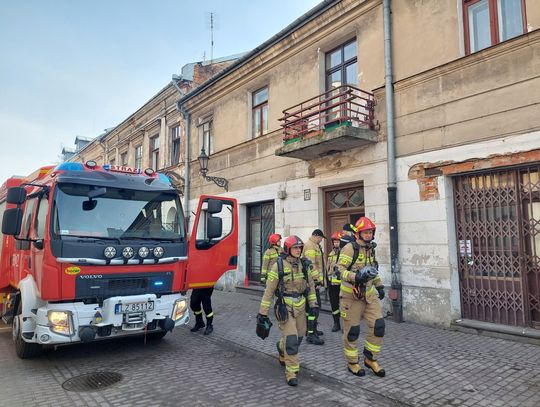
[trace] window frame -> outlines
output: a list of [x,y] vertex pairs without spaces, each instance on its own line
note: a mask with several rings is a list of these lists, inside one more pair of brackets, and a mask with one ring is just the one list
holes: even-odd
[[[351,65],[356,63],[358,74],[358,47],[357,38],[355,37],[342,43],[338,46],[324,53],[325,85],[325,90],[327,91],[331,90],[329,80],[329,76],[339,71],[341,74],[341,86],[349,84],[346,80],[346,73],[347,67]],[[338,50],[342,51],[341,52],[341,63],[333,67],[328,67],[328,56]],[[345,60],[345,47],[353,43],[356,43],[356,53],[354,57]],[[352,86],[358,86],[357,82]],[[356,77],[356,82],[358,79]]]
[[179,123],[170,127],[169,131],[171,143],[171,165],[179,164],[181,160],[181,127]]
[[[213,128],[213,116],[201,121],[198,127],[199,137],[199,150],[198,155],[203,147],[207,155],[209,156],[214,153]],[[205,126],[209,126],[207,130],[205,130]],[[206,144],[206,138],[208,142]]]
[[[251,129],[252,138],[256,138],[264,135],[268,133],[268,125],[269,93],[269,89],[268,85],[266,85],[251,93],[251,97],[252,111],[252,131]],[[257,94],[266,89],[266,99],[262,102],[255,104],[255,99]],[[258,134],[256,134],[255,127],[255,120],[256,116],[259,116],[260,126]],[[264,123],[264,109],[266,106],[266,123]]]
[[[119,156],[120,160],[119,159],[120,163],[118,163],[122,166],[128,166],[128,153],[129,152],[125,151],[119,154],[121,155]],[[125,161],[124,159],[125,157]]]
[[[500,38],[500,32],[498,10],[498,0],[487,0],[489,16],[490,42],[491,42],[489,46],[475,51],[471,51],[471,44],[469,20],[468,11],[470,7],[484,0],[462,0],[463,22],[465,49],[465,54],[468,55],[478,52],[490,47],[517,37],[517,36],[501,41]],[[526,0],[521,0],[521,5],[522,27],[523,31],[521,35],[527,33],[526,2]]]
[[[134,146],[134,158],[135,156],[134,164],[134,168],[137,168],[142,169],[143,148],[142,144],[141,144]],[[139,150],[139,155],[138,153]]]
[[[150,167],[156,172],[159,168],[159,155],[160,145],[159,134],[156,135],[150,138]],[[156,140],[157,142],[157,148],[156,145]]]

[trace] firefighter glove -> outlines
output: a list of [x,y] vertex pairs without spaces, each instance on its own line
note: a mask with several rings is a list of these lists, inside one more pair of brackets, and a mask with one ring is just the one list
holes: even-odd
[[334,266],[334,274],[335,278],[339,280],[340,278],[341,280],[341,274],[338,267],[336,266]]
[[376,287],[378,294],[380,300],[384,299],[385,295],[384,286],[383,285]]
[[355,283],[361,285],[365,284],[368,281],[374,278],[378,275],[378,271],[375,267],[371,266],[365,266],[365,267],[358,271],[355,276]]

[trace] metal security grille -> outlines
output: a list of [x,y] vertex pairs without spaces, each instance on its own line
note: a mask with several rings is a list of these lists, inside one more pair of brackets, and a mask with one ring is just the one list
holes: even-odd
[[269,247],[268,238],[270,234],[274,233],[275,225],[275,215],[274,202],[266,202],[252,205],[248,207],[248,229],[249,231],[247,244],[248,248],[247,258],[248,262],[248,276],[249,280],[256,283],[260,282],[260,277],[262,262],[262,257],[266,249]]
[[454,178],[456,229],[458,244],[458,259],[462,313],[464,317],[488,322],[519,326],[534,326],[540,322],[539,294],[540,230],[539,167],[528,167],[520,169],[508,169],[486,173],[466,175]]
[[525,286],[524,294],[528,301],[527,305],[530,317],[530,321],[533,327],[540,328],[540,166],[524,168],[519,173],[519,182],[523,214],[522,221],[525,254],[524,259],[524,275]]

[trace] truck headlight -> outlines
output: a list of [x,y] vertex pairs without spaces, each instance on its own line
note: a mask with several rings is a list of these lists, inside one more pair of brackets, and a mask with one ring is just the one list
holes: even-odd
[[48,316],[49,326],[51,331],[64,335],[73,335],[73,326],[72,319],[70,311],[53,311],[48,311]]
[[175,304],[173,308],[172,317],[173,320],[176,321],[182,318],[184,315],[187,308],[187,301],[184,299],[179,299],[175,301]]

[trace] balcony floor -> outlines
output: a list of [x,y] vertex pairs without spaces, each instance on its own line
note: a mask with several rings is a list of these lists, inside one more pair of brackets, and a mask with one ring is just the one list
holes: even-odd
[[376,143],[378,139],[377,131],[364,128],[360,128],[341,125],[331,130],[327,129],[307,136],[300,140],[292,141],[275,151],[275,156],[281,156],[301,159],[306,161],[315,159],[335,153]]

